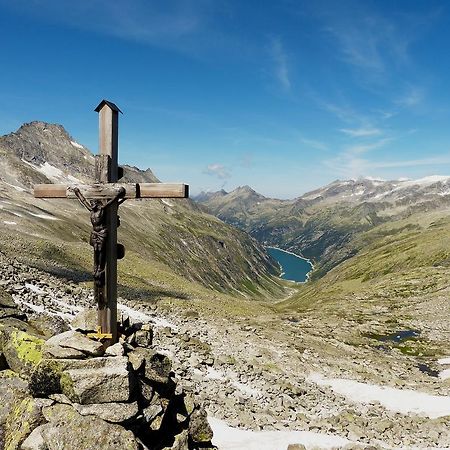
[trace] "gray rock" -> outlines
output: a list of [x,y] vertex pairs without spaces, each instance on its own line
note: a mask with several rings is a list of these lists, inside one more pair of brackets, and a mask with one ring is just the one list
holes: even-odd
[[142,329],[136,331],[135,333],[135,337],[134,339],[137,346],[147,348],[151,346],[153,341],[153,332],[151,328],[148,330],[141,328]]
[[105,352],[105,356],[124,356],[125,352],[124,346],[120,343],[119,342],[107,348]]
[[27,385],[25,381],[18,377],[18,375],[11,371],[1,372],[0,383],[0,427],[5,424],[8,416],[14,406],[14,403],[28,397],[29,393]]
[[97,327],[98,319],[98,314],[96,309],[90,308],[86,308],[75,316],[71,323],[72,327],[77,330],[88,331],[95,331]]
[[138,405],[136,401],[132,403],[106,403],[83,405],[74,403],[73,406],[82,416],[92,415],[96,416],[108,422],[119,423],[127,421],[137,415],[138,411]]
[[189,435],[193,442],[200,444],[207,443],[211,441],[213,437],[213,432],[207,420],[207,414],[204,408],[201,407],[194,410],[190,417],[189,428]]
[[170,359],[166,356],[147,348],[141,348],[139,347],[133,351],[128,355],[134,369],[138,371],[143,367],[144,374],[147,379],[155,383],[166,384],[170,382],[169,377],[172,366]]
[[29,323],[43,334],[47,338],[57,335],[70,330],[70,328],[66,322],[60,317],[44,313],[37,314],[33,314],[28,320]]
[[81,359],[86,358],[86,354],[78,350],[72,348],[68,348],[62,347],[55,345],[51,345],[46,342],[43,348],[43,357],[50,359],[56,358],[54,359]]
[[49,352],[54,351],[54,347],[61,347],[71,349],[93,356],[101,356],[104,352],[103,346],[100,342],[90,339],[81,333],[74,330],[71,330],[54,336],[47,340],[44,347],[45,352],[47,348]]
[[48,448],[44,441],[42,434],[42,430],[46,425],[46,423],[35,428],[22,444],[21,450],[47,450]]
[[289,444],[287,448],[287,450],[306,450],[306,447],[302,444]]
[[22,443],[31,432],[35,428],[40,425],[45,421],[42,412],[42,408],[46,403],[31,397],[26,397],[21,400],[16,400],[12,409],[7,418],[5,426],[5,449],[14,449],[19,448]]
[[91,450],[95,448],[107,450],[138,450],[138,445],[132,432],[125,429],[119,425],[109,423],[95,416],[83,416],[70,406],[66,405],[55,405],[49,408],[44,408],[44,414],[49,423],[42,428],[42,437],[49,450]]
[[61,387],[62,391],[73,403],[88,404],[118,402],[128,402],[130,395],[130,379],[131,375],[128,371],[128,361],[126,357],[103,357],[86,360],[80,360],[78,365],[74,368],[63,371],[61,378]]

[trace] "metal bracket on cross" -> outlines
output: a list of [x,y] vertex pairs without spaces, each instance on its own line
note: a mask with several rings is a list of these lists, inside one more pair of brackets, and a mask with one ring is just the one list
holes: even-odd
[[122,258],[126,252],[124,246],[117,243],[117,229],[119,225],[117,212],[120,204],[127,199],[156,198],[189,198],[189,186],[182,183],[117,183],[123,174],[123,169],[118,166],[118,117],[121,110],[113,103],[103,99],[95,109],[99,114],[99,154],[95,158],[95,183],[82,185],[48,184],[39,184],[34,186],[34,197],[39,198],[62,198],[77,199],[90,211],[93,228],[91,235],[90,243],[94,249],[94,296],[97,302],[98,312],[98,323],[97,332],[87,335],[99,339],[105,339],[105,347],[118,341],[117,330],[117,260]]

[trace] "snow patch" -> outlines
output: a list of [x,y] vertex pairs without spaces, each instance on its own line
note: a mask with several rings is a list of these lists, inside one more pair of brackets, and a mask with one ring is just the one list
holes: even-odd
[[27,190],[19,186],[12,184],[9,183],[5,181],[3,181],[3,183],[11,187],[17,191],[21,192],[25,192]]
[[351,442],[342,437],[306,431],[297,431],[293,430],[279,431],[256,431],[246,430],[230,427],[225,421],[212,417],[208,418],[214,434],[213,443],[222,450],[277,450],[286,449],[289,444],[302,444],[308,447],[312,447],[324,449],[331,449],[344,446]]
[[34,217],[40,218],[48,220],[52,220],[56,221],[61,220],[57,218],[46,214],[31,213],[33,212],[28,211],[28,214]]
[[450,369],[445,369],[439,373],[439,377],[441,380],[445,380],[450,378]]
[[378,402],[387,409],[404,414],[409,414],[413,413],[434,419],[440,417],[450,415],[450,396],[441,396],[433,395],[413,390],[403,390],[386,386],[381,386],[359,382],[354,380],[340,379],[328,379],[317,373],[313,373],[309,375],[309,380],[321,386],[328,386],[335,392],[346,397],[355,402],[365,403]]
[[161,202],[166,205],[170,207],[173,207],[174,206],[171,202],[167,201],[169,200],[161,199]]
[[450,365],[450,357],[444,357],[446,358],[442,358],[437,361],[439,363],[437,364],[444,365]]
[[257,397],[261,395],[260,391],[254,388],[252,388],[244,384],[237,381],[232,381],[231,384],[243,393],[249,396],[253,397]]
[[215,369],[211,367],[208,367],[207,369],[207,373],[205,377],[206,379],[217,380],[226,380],[226,378],[225,374],[221,371]]
[[33,284],[29,283],[25,283],[25,287],[31,291],[37,294],[45,294],[45,291],[43,290],[39,287]]
[[75,147],[80,149],[84,149],[83,145],[80,144],[75,141],[70,141],[71,144]]
[[174,330],[174,331],[178,331],[176,325],[170,322],[163,318],[154,317],[144,313],[136,310],[125,305],[118,302],[118,309],[127,315],[132,319],[136,321],[145,323],[149,322],[153,322],[155,326],[160,327],[168,327]]
[[4,224],[9,225],[17,225],[17,223],[13,221],[3,221]]
[[58,168],[52,165],[47,162],[46,162],[38,168],[39,171],[48,177],[57,179],[63,177],[63,175],[62,171]]
[[70,182],[77,183],[81,184],[82,182],[82,181],[75,177],[71,175],[68,175],[67,178]]
[[445,182],[449,180],[450,180],[450,176],[446,176],[432,175],[434,176],[429,176],[414,180],[410,180],[404,181],[401,182],[402,187],[407,186],[419,185],[420,186],[426,186],[432,184],[434,184],[440,182]]

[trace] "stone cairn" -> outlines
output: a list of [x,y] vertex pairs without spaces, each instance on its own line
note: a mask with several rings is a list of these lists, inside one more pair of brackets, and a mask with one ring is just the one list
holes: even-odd
[[87,309],[75,317],[70,327],[60,318],[39,313],[40,320],[28,320],[9,294],[0,287],[0,449],[47,450],[60,450],[117,449],[182,450],[216,448],[211,444],[212,434],[205,410],[191,393],[183,392],[168,357],[152,349],[153,332],[149,324],[130,323],[129,319],[124,319],[120,325],[121,336],[118,343],[105,350],[100,342],[87,337],[88,332],[93,331],[96,325],[96,311]]

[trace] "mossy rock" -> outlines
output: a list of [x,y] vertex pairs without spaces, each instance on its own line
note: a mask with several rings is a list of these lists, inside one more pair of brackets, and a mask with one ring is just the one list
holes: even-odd
[[5,450],[15,450],[19,448],[22,443],[31,432],[35,428],[44,422],[45,420],[42,414],[42,405],[39,400],[37,400],[31,397],[26,397],[26,398],[16,401],[7,419],[5,429]]
[[9,336],[3,346],[3,352],[9,368],[16,372],[20,373],[21,376],[28,378],[33,370],[39,363],[42,359],[42,347],[44,343],[44,340],[20,330],[14,329],[9,331]]

